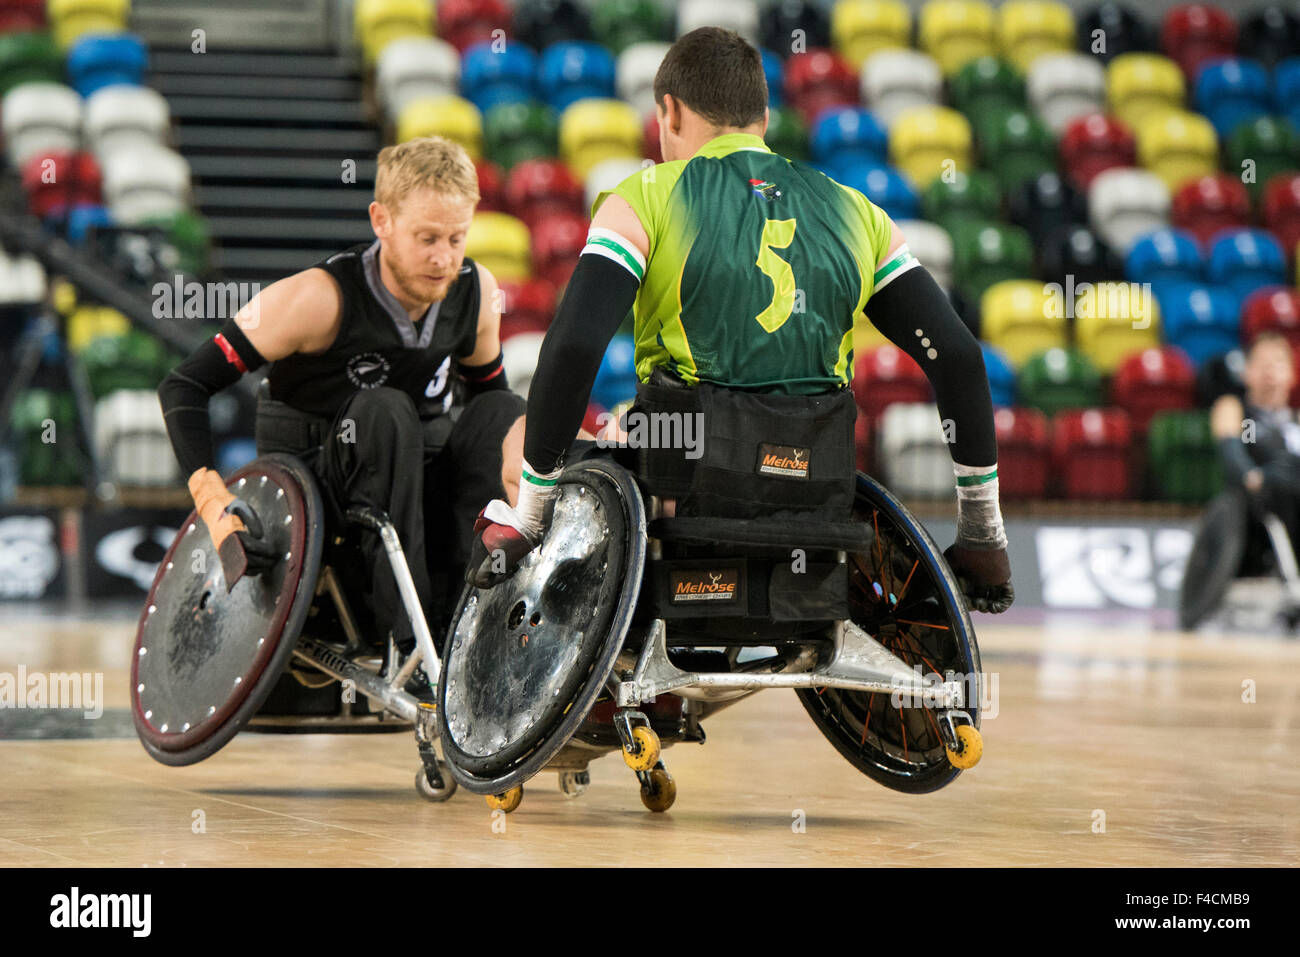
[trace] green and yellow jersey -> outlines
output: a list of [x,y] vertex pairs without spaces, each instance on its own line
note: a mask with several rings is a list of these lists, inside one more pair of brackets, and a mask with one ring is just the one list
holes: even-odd
[[889,217],[857,191],[837,183],[810,166],[786,159],[770,151],[759,136],[727,133],[710,141],[689,159],[649,166],[596,198],[592,215],[612,192],[630,204],[650,238],[645,260],[612,232],[594,228],[585,249],[620,261],[641,281],[634,308],[637,377],[646,382],[655,366],[665,366],[690,383],[702,381],[733,387],[794,394],[825,392],[847,384],[851,376],[853,326],[872,292],[917,263],[904,246],[877,269],[892,240]]

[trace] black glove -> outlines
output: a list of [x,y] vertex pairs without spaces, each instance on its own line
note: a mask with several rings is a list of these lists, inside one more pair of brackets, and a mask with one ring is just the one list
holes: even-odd
[[280,553],[266,538],[261,520],[244,500],[237,498],[227,506],[226,511],[237,516],[245,524],[245,529],[237,530],[234,534],[243,550],[246,562],[243,574],[258,576],[274,567],[281,557]]
[[970,549],[954,544],[947,549],[944,554],[971,609],[977,611],[996,614],[1006,611],[1014,601],[1014,591],[1011,581],[1010,567],[1006,549]]

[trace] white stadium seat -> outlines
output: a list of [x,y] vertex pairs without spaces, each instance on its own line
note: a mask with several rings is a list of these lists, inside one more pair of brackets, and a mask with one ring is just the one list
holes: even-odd
[[912,108],[920,106],[942,105],[941,96],[943,78],[939,64],[934,58],[914,50],[889,49],[877,52],[867,58],[860,72],[861,99],[888,129],[901,114]]
[[947,230],[935,223],[922,220],[900,220],[895,223],[903,235],[913,256],[929,271],[939,285],[947,292],[952,288],[953,242]]
[[677,20],[677,37],[682,36],[700,27],[713,26],[733,30],[756,46],[759,46],[759,9],[754,0],[682,0],[678,7]]
[[590,211],[595,200],[600,192],[613,188],[628,177],[646,167],[646,161],[629,158],[616,158],[599,163],[589,172],[584,184],[586,209]]
[[85,101],[84,133],[88,147],[97,154],[104,154],[117,148],[142,142],[165,145],[170,127],[170,112],[165,98],[154,89],[134,85],[118,84],[100,88]]
[[115,220],[128,226],[153,217],[173,215],[187,209],[190,186],[190,167],[178,153],[159,145],[134,145],[112,151],[103,157],[104,200]]
[[1169,225],[1171,201],[1168,188],[1160,177],[1150,171],[1129,167],[1116,167],[1102,172],[1091,181],[1088,193],[1089,218],[1093,229],[1118,255],[1125,256],[1140,236]]
[[1026,79],[1026,93],[1030,104],[1053,133],[1059,136],[1072,120],[1082,116],[1105,112],[1105,69],[1095,58],[1080,53],[1060,52],[1043,54],[1033,61]]
[[945,438],[937,407],[934,403],[894,403],[885,410],[879,426],[879,462],[884,466],[886,486],[902,498],[944,498],[954,496],[955,482],[950,448]]
[[36,304],[44,300],[47,292],[46,273],[37,260],[30,256],[22,255],[11,257],[0,249],[0,305],[7,306]]
[[541,332],[524,332],[509,337],[502,343],[503,369],[511,389],[526,398],[545,334]]
[[389,119],[395,121],[407,104],[417,99],[455,95],[459,93],[460,58],[455,48],[445,41],[430,37],[410,37],[393,41],[382,50],[376,69],[376,89],[379,102]]
[[628,102],[644,117],[655,111],[653,84],[657,70],[671,44],[661,42],[640,42],[628,46],[618,57],[616,67],[616,87],[619,98]]
[[169,440],[156,390],[115,390],[97,402],[94,411],[94,438],[97,454],[104,467],[104,477],[113,483],[134,486],[171,486],[180,480],[176,459]]
[[66,85],[40,82],[22,84],[11,89],[0,104],[7,155],[14,166],[20,168],[31,158],[45,152],[74,152],[80,145],[82,118],[82,99],[76,91]]

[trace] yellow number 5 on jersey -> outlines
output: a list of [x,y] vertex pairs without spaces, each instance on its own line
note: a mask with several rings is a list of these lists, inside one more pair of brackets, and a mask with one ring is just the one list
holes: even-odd
[[776,253],[775,249],[789,247],[793,240],[796,226],[796,219],[781,220],[766,220],[763,230],[756,265],[773,282],[774,292],[772,302],[755,318],[767,333],[773,333],[787,321],[793,310],[796,294],[795,280],[790,264]]

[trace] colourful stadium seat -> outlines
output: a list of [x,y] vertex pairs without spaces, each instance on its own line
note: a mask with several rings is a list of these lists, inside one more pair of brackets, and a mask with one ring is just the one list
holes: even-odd
[[1257,199],[1270,179],[1283,172],[1300,171],[1300,135],[1288,121],[1269,116],[1242,124],[1228,139],[1224,153],[1224,170],[1230,174],[1242,176],[1253,199]]
[[1163,500],[1188,504],[1201,504],[1213,498],[1222,489],[1223,475],[1217,444],[1210,427],[1208,414],[1203,411],[1166,411],[1157,414],[1151,421],[1148,442],[1148,460],[1157,492]]
[[642,145],[642,126],[640,117],[632,106],[619,100],[607,99],[590,99],[580,101],[568,107],[560,117],[560,154],[578,177],[583,180],[594,166],[607,159],[628,157],[640,158]]
[[918,47],[938,60],[945,76],[953,76],[972,59],[997,53],[996,17],[992,5],[976,0],[927,0],[922,7],[918,27]]
[[1155,111],[1184,108],[1187,82],[1177,64],[1167,57],[1156,54],[1134,52],[1120,55],[1111,60],[1107,68],[1107,93],[1108,111],[1116,116],[1132,129],[1139,129],[1148,113]]
[[807,159],[809,154],[809,137],[807,127],[800,113],[792,107],[782,107],[769,110],[769,124],[764,138],[769,148],[790,159],[803,160]]
[[1118,55],[1131,52],[1150,51],[1155,49],[1155,37],[1151,24],[1140,14],[1127,5],[1108,0],[1081,13],[1078,18],[1077,43],[1080,52],[1095,56],[1106,65]]
[[886,158],[888,135],[885,128],[874,113],[861,107],[837,107],[824,110],[812,129],[810,143],[813,160],[822,165],[833,163],[840,165],[860,163],[882,164]]
[[949,95],[953,106],[969,118],[995,110],[1000,111],[1022,109],[1027,105],[1024,75],[1007,61],[997,56],[981,56],[968,62],[949,79]]
[[125,30],[130,9],[130,0],[49,0],[47,7],[47,17],[57,44],[60,48],[66,50],[82,37],[91,33],[104,34],[120,33]]
[[1160,41],[1162,51],[1177,62],[1189,82],[1194,79],[1197,69],[1206,61],[1217,58],[1233,56],[1236,51],[1236,23],[1229,13],[1211,4],[1191,3],[1173,7],[1166,12],[1162,25]]
[[1054,52],[1040,55],[1030,68],[1026,80],[1026,89],[1029,103],[1055,136],[1061,135],[1074,120],[1103,112],[1105,101],[1105,69],[1096,59],[1088,55],[1071,52]]
[[592,39],[591,21],[587,6],[577,0],[515,0],[512,24],[512,33],[515,39],[536,50],[544,49],[553,43],[567,41],[583,41]]
[[28,486],[78,486],[84,483],[82,462],[75,442],[50,442],[40,440],[43,434],[48,435],[48,422],[53,421],[65,429],[75,428],[77,417],[76,407],[71,392],[56,392],[46,389],[28,388],[15,398],[10,420],[13,440],[18,449],[19,470],[18,484]]
[[[660,139],[660,129],[657,117],[654,113],[647,116],[643,125],[642,141],[642,154],[656,164],[663,162],[662,147]],[[781,111],[774,109],[769,114],[775,121]],[[772,133],[772,122],[770,121],[767,135],[770,137]],[[806,135],[803,141],[804,156],[806,159]],[[769,147],[772,141],[768,139]]]
[[933,402],[933,391],[922,369],[902,350],[890,343],[862,352],[855,361],[852,386],[862,417],[873,423],[878,420],[887,407],[895,403]]
[[939,176],[964,171],[971,166],[972,135],[969,121],[958,111],[942,107],[919,107],[908,111],[896,119],[889,135],[889,149],[891,162],[923,189]]
[[927,55],[913,50],[882,50],[871,55],[861,67],[860,84],[862,100],[888,129],[902,114],[916,107],[931,107],[940,105],[943,81],[937,62]]
[[934,180],[922,192],[922,207],[925,218],[942,226],[951,233],[957,223],[965,221],[983,223],[1001,218],[1001,192],[992,174],[979,170],[957,173],[951,178],[941,177]]
[[611,340],[601,361],[590,395],[591,401],[607,409],[613,409],[622,403],[635,398],[638,379],[634,360],[635,341],[632,335],[618,334]]
[[1222,286],[1192,284],[1163,288],[1158,296],[1162,318],[1163,334],[1166,342],[1183,350],[1199,368],[1211,360],[1236,348],[1239,340],[1239,300],[1231,290]]
[[501,50],[496,49],[494,43],[481,43],[464,50],[461,61],[461,94],[483,113],[500,104],[529,102],[535,97],[538,68],[538,57],[532,49],[520,42],[510,42]]
[[50,36],[44,33],[14,33],[0,35],[0,96],[5,95],[16,86],[27,83],[62,83],[64,79],[63,58]]
[[475,215],[466,240],[466,255],[485,266],[496,277],[503,280],[522,281],[531,278],[531,242],[528,228],[520,219],[501,212],[480,212]]
[[1243,303],[1241,314],[1241,344],[1247,348],[1260,333],[1267,331],[1281,333],[1296,347],[1300,347],[1300,291],[1286,286],[1260,287],[1248,296]]
[[1082,189],[1087,188],[1098,174],[1110,168],[1136,166],[1136,140],[1128,126],[1116,118],[1097,113],[1089,116],[1076,118],[1065,127],[1059,143],[1060,166],[1076,186]]
[[830,49],[811,49],[792,55],[787,62],[785,72],[785,100],[801,114],[806,123],[812,124],[823,109],[834,106],[857,105],[859,96],[858,75]]
[[178,464],[170,442],[155,386],[149,388],[116,390],[98,401],[94,407],[92,436],[103,479],[121,485],[136,487],[174,487],[180,480]]
[[67,240],[74,245],[83,245],[89,236],[97,230],[114,226],[114,220],[108,209],[99,204],[80,204],[71,207],[66,213],[65,233]]
[[142,39],[134,35],[123,33],[109,36],[87,35],[76,41],[69,50],[65,64],[70,83],[83,97],[88,97],[101,88],[117,84],[142,84],[148,63],[147,49]]
[[613,189],[634,173],[641,173],[650,167],[647,161],[629,157],[606,160],[593,167],[582,185],[582,195],[579,205],[578,212],[589,212],[601,192]]
[[502,341],[503,369],[512,390],[526,398],[536,366],[537,359],[545,334],[541,332],[520,332]]
[[0,11],[0,34],[45,30],[47,25],[46,14],[46,0],[6,0]]
[[61,84],[47,83],[25,83],[11,89],[4,97],[0,107],[6,151],[12,166],[22,168],[33,156],[48,152],[72,153],[79,147],[82,121],[82,99],[74,90]]
[[733,30],[756,46],[760,45],[758,4],[753,0],[680,0],[677,9],[676,35],[679,37],[699,27],[712,26]]
[[1067,342],[1066,311],[1046,293],[1043,283],[1027,279],[1008,279],[991,284],[984,291],[980,300],[980,330],[982,339],[1003,352],[1014,367],[1020,368],[1033,356],[1048,349],[1065,346]]
[[1248,12],[1241,22],[1238,41],[1240,55],[1260,61],[1269,68],[1284,59],[1300,54],[1300,16],[1280,4],[1269,4]]
[[1166,283],[1200,283],[1204,281],[1206,262],[1194,234],[1171,228],[1164,228],[1145,234],[1137,240],[1128,252],[1124,271],[1126,279],[1135,283],[1150,283],[1154,288]]
[[1286,284],[1287,268],[1286,256],[1277,240],[1269,233],[1263,230],[1243,229],[1222,233],[1212,244],[1209,250],[1207,274],[1210,282],[1229,286],[1240,302],[1261,286]]
[[99,205],[102,198],[102,176],[100,168],[92,154],[81,152],[45,151],[31,156],[21,168],[23,186],[28,198],[28,209],[33,215],[44,217],[61,210],[70,210],[79,205]]
[[1011,225],[992,223],[956,222],[951,229],[954,248],[954,286],[968,302],[977,303],[989,287],[1004,280],[1025,279],[1032,275],[1033,253],[1032,241],[1025,230]]
[[1086,204],[1082,195],[1056,172],[1048,172],[1018,184],[1008,195],[1008,211],[1011,222],[1027,230],[1040,250],[1048,235],[1066,226],[1085,222],[1087,215]]
[[1277,237],[1282,247],[1294,261],[1295,250],[1300,242],[1300,173],[1280,173],[1272,178],[1266,185],[1261,206],[1261,217],[1265,226]]
[[1300,129],[1300,55],[1286,59],[1278,64],[1274,72],[1274,90],[1276,104],[1293,128]]
[[189,207],[190,179],[190,165],[178,153],[156,144],[141,144],[121,148],[105,155],[103,162],[104,200],[116,220],[126,226],[151,218],[172,215]]
[[671,31],[663,6],[653,0],[607,0],[594,6],[591,23],[593,38],[618,56],[635,44],[664,42],[668,39]]
[[85,101],[83,127],[87,146],[94,152],[102,154],[118,147],[143,141],[165,145],[170,131],[170,113],[166,100],[157,91],[147,87],[124,85],[102,87]]
[[99,338],[118,338],[126,336],[132,327],[130,322],[120,311],[107,307],[81,305],[76,307],[68,317],[66,328],[67,342],[69,350],[79,356],[90,343]]
[[437,34],[458,52],[462,52],[473,45],[499,38],[508,38],[510,31],[510,10],[505,0],[436,0]]
[[669,43],[648,41],[629,45],[619,54],[616,66],[616,85],[619,98],[628,102],[644,116],[654,114],[656,105],[653,88],[654,78],[661,62],[670,47]]
[[483,143],[486,157],[508,170],[524,160],[556,156],[558,150],[558,123],[556,115],[550,108],[538,103],[505,103],[492,108],[483,118]]
[[1067,409],[1055,416],[1052,425],[1052,458],[1064,497],[1076,500],[1123,500],[1130,496],[1132,489],[1130,458],[1132,431],[1127,415],[1121,410],[1112,408]]
[[401,143],[414,138],[436,135],[450,139],[463,146],[473,160],[482,157],[483,134],[481,113],[473,103],[456,96],[442,96],[414,100],[407,104],[398,117],[396,129],[396,140]]
[[389,43],[401,38],[415,36],[431,36],[433,31],[433,5],[423,0],[356,0],[354,11],[355,34],[361,46],[366,64],[376,64],[382,51]]
[[1220,396],[1230,392],[1240,397],[1244,395],[1245,389],[1242,377],[1245,365],[1245,356],[1243,350],[1234,347],[1207,360],[1198,366],[1196,388],[1197,404],[1202,407],[1208,407]]
[[1083,283],[1095,284],[1121,274],[1122,265],[1119,259],[1104,241],[1089,227],[1082,225],[1070,225],[1054,230],[1045,237],[1039,247],[1039,276],[1044,281],[1058,284],[1063,288],[1072,276],[1076,289]]
[[899,0],[837,0],[831,10],[831,32],[833,49],[855,70],[860,70],[867,59],[879,50],[904,48],[908,47],[911,34],[912,16],[910,8]]
[[547,280],[560,289],[564,287],[577,263],[578,258],[586,242],[589,224],[585,216],[577,213],[561,212],[539,219],[532,231],[532,251],[533,273]]
[[878,458],[883,480],[897,495],[909,498],[941,499],[953,497],[955,484],[950,447],[936,406],[932,403],[896,403],[887,408],[881,417],[877,430]]
[[474,162],[476,170],[480,199],[476,209],[483,211],[504,211],[504,174],[500,166],[488,160],[480,158]]
[[843,184],[859,191],[873,203],[881,208],[894,220],[918,218],[920,211],[919,195],[910,179],[892,167],[864,162],[860,163],[850,162],[834,169],[832,178]]
[[1192,112],[1169,110],[1146,118],[1137,131],[1139,164],[1160,176],[1171,193],[1188,180],[1214,172],[1217,166],[1219,151],[1218,140],[1213,127],[1203,116]]
[[1198,70],[1193,87],[1193,101],[1198,111],[1206,115],[1220,137],[1227,137],[1242,123],[1270,113],[1273,108],[1273,93],[1269,75],[1261,64],[1253,60],[1231,58],[1206,63]]
[[609,99],[615,97],[615,60],[606,47],[590,42],[554,43],[541,54],[538,70],[538,84],[542,98],[557,112],[561,112],[572,103],[585,98]]
[[1082,291],[1075,304],[1075,337],[1078,347],[1093,363],[1100,372],[1106,375],[1113,373],[1123,359],[1132,352],[1160,345],[1160,310],[1154,294],[1138,284],[1123,282],[1103,282]]
[[513,335],[530,332],[545,332],[554,316],[557,296],[555,287],[545,279],[535,278],[527,281],[507,280],[498,280],[501,292],[502,312],[500,337],[503,342]]
[[460,73],[460,54],[454,46],[444,40],[428,37],[407,37],[390,42],[381,53],[377,64],[375,86],[378,101],[391,121],[396,121],[407,104],[417,99],[453,95],[458,92]]
[[1221,173],[1216,173],[1185,181],[1173,195],[1171,216],[1173,225],[1190,232],[1202,243],[1208,243],[1215,234],[1225,229],[1246,227],[1250,217],[1250,203],[1248,193],[1239,178]]
[[951,237],[944,228],[935,223],[913,219],[902,219],[894,222],[904,238],[912,254],[931,274],[938,285],[946,291],[952,287],[952,271],[953,249]]
[[784,60],[771,50],[765,48],[760,51],[765,80],[768,90],[768,102],[769,108],[782,105],[784,94]]
[[763,47],[776,52],[783,58],[800,48],[831,47],[830,19],[824,8],[813,0],[777,0],[766,5],[761,13],[760,34]]
[[1007,0],[998,10],[998,39],[1001,55],[1010,61],[1023,73],[1027,73],[1038,57],[1047,53],[1073,50],[1075,43],[1075,27],[1073,13],[1068,5],[1051,0]]
[[1100,173],[1091,180],[1088,196],[1090,224],[1096,232],[1118,255],[1125,256],[1139,236],[1169,224],[1170,194],[1162,179],[1150,171],[1127,168],[1111,168]]
[[1056,169],[1056,144],[1051,132],[1038,117],[1025,111],[1016,111],[993,113],[980,121],[976,127],[980,153],[984,165],[993,171],[1004,191],[1008,191],[1026,180]]
[[1047,417],[1038,409],[1026,407],[1004,407],[995,409],[994,420],[998,452],[1000,498],[1010,501],[1040,499],[1046,496],[1049,474],[1050,439]]
[[1126,356],[1117,368],[1111,385],[1110,402],[1128,413],[1134,431],[1139,435],[1145,435],[1153,416],[1162,411],[1192,409],[1195,403],[1195,369],[1186,354],[1175,346],[1144,349]]
[[995,407],[1015,405],[1016,397],[1016,375],[1014,367],[1004,352],[1000,349],[987,343],[981,343],[984,365],[989,384],[991,400]]

